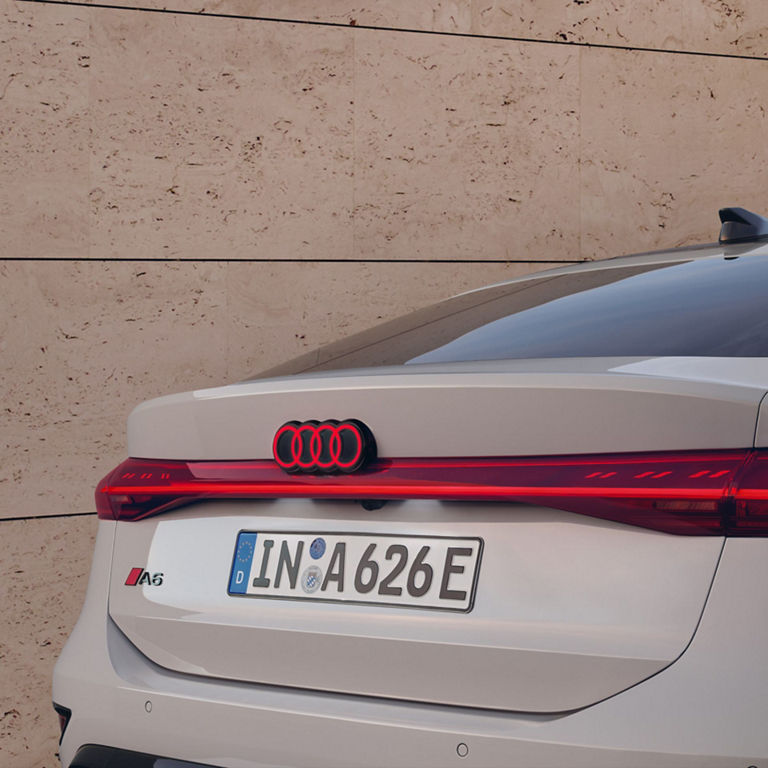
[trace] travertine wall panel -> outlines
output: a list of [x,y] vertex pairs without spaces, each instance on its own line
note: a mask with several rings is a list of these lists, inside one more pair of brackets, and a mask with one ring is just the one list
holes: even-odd
[[[223,19],[43,5],[41,14],[60,35],[60,15],[89,16],[88,59],[67,61],[53,69],[66,73],[74,118],[48,129],[34,108],[25,118],[8,112],[10,183],[5,189],[9,255],[90,256],[98,258],[371,259],[474,259],[575,260],[713,238],[715,210],[727,201],[745,204],[745,188],[762,189],[760,147],[763,62],[683,55],[538,45],[533,43]],[[39,79],[21,92],[28,105],[46,100],[46,82]],[[83,36],[54,43],[79,51]],[[608,206],[614,222],[605,225]]]
[[100,477],[125,457],[125,420],[132,407],[146,398],[238,380],[318,346],[463,290],[525,274],[531,265],[351,264],[172,263],[86,262],[13,262],[0,265],[0,295],[6,297],[6,308],[0,317],[0,343],[3,359],[14,363],[0,369],[0,389],[3,395],[3,427],[0,439],[0,518],[91,511],[93,488]]
[[[721,54],[768,55],[768,5],[762,0],[689,0],[685,2],[669,2],[665,0],[440,0],[381,0],[365,3],[343,0],[212,0],[123,0],[114,4],[145,8],[316,22],[334,24],[493,36],[520,37],[551,41],[709,52]],[[83,0],[108,4],[110,0]]]
[[579,155],[579,79],[578,54],[575,50],[488,40],[402,34],[385,35],[362,29],[356,33],[355,104],[355,251],[370,258],[476,259],[578,259],[579,215],[578,159]]
[[[93,10],[93,150],[91,176],[92,255],[101,257],[244,258],[410,258],[579,259],[574,247],[578,232],[578,62],[574,51],[498,41],[357,31],[212,19],[193,25],[185,17]],[[551,226],[541,227],[537,215],[544,208],[557,212]],[[562,175],[574,181],[566,185],[556,183]]]
[[124,421],[131,408],[148,394],[163,394],[184,385],[201,386],[221,381],[226,375],[226,264],[152,264],[23,261],[0,264],[0,293],[4,298],[4,310],[0,316],[0,342],[3,360],[14,362],[0,369],[0,389],[3,393],[3,427],[0,439],[0,517],[36,514],[55,514],[92,509],[92,486],[101,474],[124,455]]
[[[95,525],[93,517],[15,521],[6,518],[90,511],[94,482],[124,456],[124,420],[134,404],[154,395],[234,381],[333,339],[462,290],[524,274],[550,259],[577,260],[716,238],[716,208],[731,204],[767,212],[764,140],[768,61],[733,58],[768,56],[768,5],[762,0],[585,0],[384,0],[374,3],[322,0],[123,0],[116,4],[192,11],[190,15],[0,0],[0,492],[0,609],[7,625],[0,635],[0,767],[53,768],[57,734],[48,696],[51,666],[80,606]],[[227,14],[293,19],[297,24],[226,18]]]
[[717,239],[717,209],[736,204],[762,213],[768,210],[766,191],[766,149],[760,138],[768,129],[765,96],[768,91],[768,64],[763,62],[596,50],[582,52],[581,160],[582,255],[601,259],[631,249],[641,250]]
[[615,46],[765,56],[768,52],[768,6],[761,0],[689,0],[685,2],[669,2],[665,0],[587,0],[581,3],[570,0],[467,0],[472,6],[472,31],[481,34],[518,35],[546,39]]
[[215,19],[192,23],[186,17],[96,10],[91,13],[93,58],[91,91],[94,141],[91,169],[91,253],[103,257],[192,258],[308,258],[319,257],[352,258],[352,105],[353,40],[345,31]]
[[0,257],[80,257],[88,253],[88,222],[87,218],[89,109],[87,84],[90,58],[87,17],[91,11],[63,6],[33,6],[0,0]]
[[78,616],[85,591],[96,529],[95,516],[51,520],[1,521],[2,549],[0,557],[0,613],[3,619],[0,634],[0,764],[5,768],[58,768],[59,762],[56,756],[58,736],[56,718],[51,706],[51,678],[54,664]]

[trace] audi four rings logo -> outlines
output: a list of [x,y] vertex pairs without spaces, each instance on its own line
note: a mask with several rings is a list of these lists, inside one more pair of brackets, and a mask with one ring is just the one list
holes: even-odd
[[376,443],[370,429],[359,420],[349,419],[343,421],[331,420],[321,421],[290,421],[278,428],[273,441],[273,455],[279,466],[289,473],[350,473],[359,470],[376,457]]

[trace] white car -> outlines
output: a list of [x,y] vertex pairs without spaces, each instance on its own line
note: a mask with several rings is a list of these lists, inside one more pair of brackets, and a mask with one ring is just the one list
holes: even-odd
[[128,459],[105,477],[96,490],[99,529],[85,606],[55,669],[53,695],[62,726],[61,760],[69,768],[267,767],[539,766],[768,767],[768,403],[768,221],[741,209],[723,209],[720,243],[564,268],[473,291],[324,348],[246,382],[152,400],[139,406],[128,419]]

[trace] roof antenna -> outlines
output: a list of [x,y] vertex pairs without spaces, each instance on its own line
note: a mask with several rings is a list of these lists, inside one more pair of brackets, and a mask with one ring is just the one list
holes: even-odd
[[719,238],[719,244],[729,244],[756,241],[768,239],[768,219],[740,207],[727,207],[719,210],[719,216],[722,223]]

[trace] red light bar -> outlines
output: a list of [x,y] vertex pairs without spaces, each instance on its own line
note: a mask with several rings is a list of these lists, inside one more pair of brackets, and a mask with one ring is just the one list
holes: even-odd
[[768,454],[743,450],[739,451],[630,454],[528,458],[406,459],[377,460],[362,472],[342,476],[286,475],[273,460],[233,461],[184,461],[128,459],[101,481],[96,492],[96,505],[101,519],[137,520],[199,500],[228,498],[251,499],[293,498],[338,499],[422,499],[514,502],[547,506],[671,533],[707,535],[768,535]]

